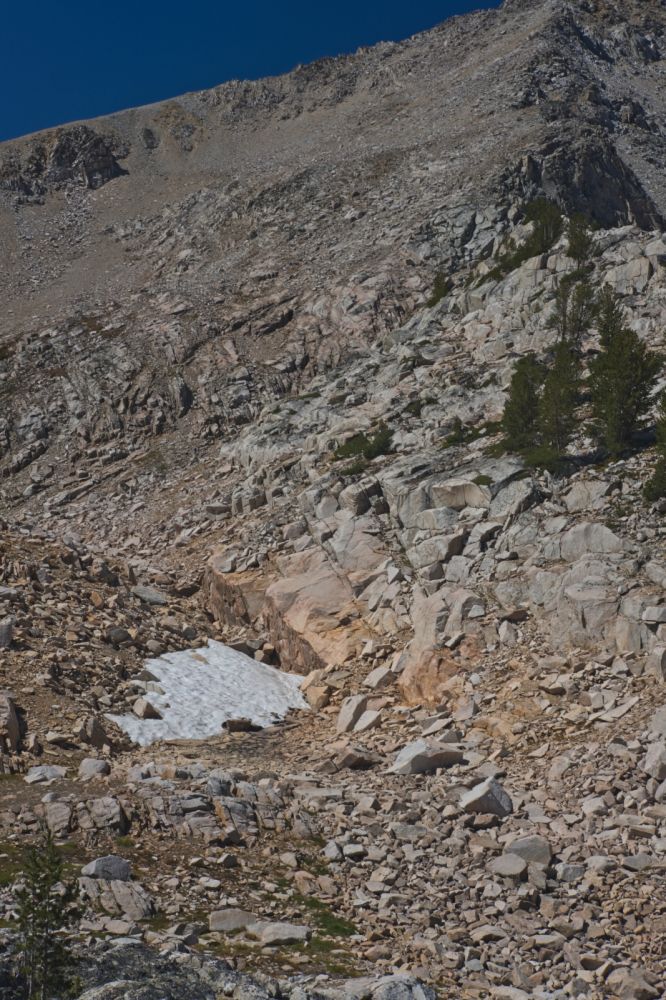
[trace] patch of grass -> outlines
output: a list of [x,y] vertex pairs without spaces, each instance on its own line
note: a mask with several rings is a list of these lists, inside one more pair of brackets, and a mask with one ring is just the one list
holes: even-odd
[[492,478],[486,475],[481,474],[475,477],[473,481],[476,485],[483,486],[490,486],[493,482]]
[[0,772],[0,783],[21,783],[23,780],[23,775],[18,772]]
[[158,914],[140,921],[142,927],[157,932],[165,931],[174,921],[163,914]]
[[115,838],[115,842],[117,847],[125,849],[131,849],[135,846],[134,841],[130,836],[120,835]]
[[319,960],[329,974],[348,978],[352,978],[361,974],[353,966],[354,955],[341,950],[334,941],[314,935],[306,945],[299,945],[294,948],[295,951],[314,960]]
[[349,937],[359,933],[353,923],[335,915],[329,907],[316,897],[304,896],[297,894],[294,898],[297,903],[310,912],[312,921],[323,935],[330,937]]

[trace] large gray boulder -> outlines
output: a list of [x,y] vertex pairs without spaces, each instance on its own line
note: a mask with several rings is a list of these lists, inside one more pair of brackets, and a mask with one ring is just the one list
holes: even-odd
[[430,773],[441,767],[449,766],[464,761],[464,755],[462,749],[452,744],[444,744],[434,740],[420,739],[404,747],[399,753],[389,770],[393,773],[407,775],[411,774]]
[[562,560],[572,563],[589,554],[606,554],[621,553],[624,548],[624,542],[608,528],[603,524],[587,522],[581,522],[565,532],[561,539],[560,548]]
[[82,868],[82,875],[92,878],[123,881],[127,881],[131,880],[131,866],[129,862],[119,856],[110,855],[98,858],[89,863]]

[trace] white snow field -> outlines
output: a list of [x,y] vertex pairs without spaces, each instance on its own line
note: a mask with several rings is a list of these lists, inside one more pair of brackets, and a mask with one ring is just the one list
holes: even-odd
[[[132,715],[108,715],[131,739],[144,747],[158,740],[181,739],[202,739],[218,734],[224,722],[230,719],[249,718],[255,725],[264,727],[282,719],[291,708],[304,709],[308,706],[300,691],[302,676],[286,673],[257,661],[214,640],[209,640],[208,647],[174,652],[146,661],[145,667],[156,680],[143,695],[160,713],[162,719],[141,719]],[[153,686],[160,688],[163,693],[151,690]]]

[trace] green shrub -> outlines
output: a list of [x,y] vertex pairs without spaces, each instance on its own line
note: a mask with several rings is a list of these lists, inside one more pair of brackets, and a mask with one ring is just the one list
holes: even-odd
[[431,308],[435,306],[450,293],[453,286],[451,279],[446,276],[443,272],[437,272],[435,277],[431,294],[426,303],[427,308]]
[[533,223],[533,231],[522,245],[517,248],[513,239],[507,241],[506,248],[496,259],[497,263],[484,280],[500,280],[507,274],[516,269],[528,259],[550,251],[563,232],[563,220],[559,210],[555,204],[544,198],[539,198],[527,205],[525,209],[525,221]]
[[598,438],[612,456],[617,456],[629,445],[633,436],[642,426],[644,417],[651,405],[650,395],[656,384],[663,366],[661,358],[649,351],[634,331],[626,326],[607,330],[603,337],[602,350],[590,363],[589,385],[593,416]]
[[382,423],[372,435],[368,436],[362,432],[354,436],[336,448],[333,456],[337,460],[348,458],[362,458],[368,461],[385,454],[390,451],[392,440],[392,432],[386,424]]
[[545,378],[544,366],[540,365],[532,353],[518,359],[511,381],[508,396],[501,423],[505,445],[509,450],[519,451],[536,446],[538,439],[539,394]]
[[652,475],[645,485],[644,490],[644,495],[646,500],[651,503],[666,497],[666,457],[663,456],[659,458]]
[[576,422],[575,412],[578,401],[580,374],[580,364],[575,352],[567,342],[563,341],[557,345],[553,362],[544,381],[542,394],[539,403],[538,421],[540,444],[555,456],[561,456],[565,451],[574,431]]
[[599,333],[601,346],[606,349],[616,336],[625,328],[625,316],[619,295],[608,285],[604,285],[598,297],[597,320],[597,328]]
[[594,244],[590,222],[587,216],[581,213],[575,213],[568,222],[567,232],[568,239],[567,254],[576,262],[577,268],[581,269],[590,259],[593,254]]
[[552,315],[549,320],[550,327],[556,330],[560,341],[568,341],[577,346],[590,328],[597,313],[597,304],[594,290],[585,280],[574,285],[570,282],[563,281],[558,289],[555,300],[555,307]]
[[525,212],[525,221],[533,223],[533,232],[529,240],[534,255],[548,253],[560,237],[563,231],[563,222],[562,215],[558,207],[550,199],[538,198],[527,205]]
[[76,897],[76,883],[66,883],[63,878],[63,859],[55,846],[51,835],[47,832],[42,843],[27,850],[24,861],[23,876],[24,884],[17,894],[18,921],[20,940],[20,970],[24,996],[30,1000],[46,1000],[55,994],[61,996],[68,991],[71,984],[72,958],[63,933],[77,915],[73,903]]

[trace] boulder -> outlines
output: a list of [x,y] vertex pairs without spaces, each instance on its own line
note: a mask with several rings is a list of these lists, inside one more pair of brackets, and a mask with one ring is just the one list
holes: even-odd
[[259,940],[264,947],[279,947],[307,942],[311,936],[311,930],[307,927],[284,922],[275,922],[265,923],[261,922],[247,928],[248,933]]
[[506,878],[520,879],[526,873],[528,865],[526,861],[521,857],[510,853],[501,855],[490,862],[488,869],[491,873]]
[[666,681],[666,646],[657,644],[649,655],[646,662],[646,669],[647,673],[652,675],[660,681]]
[[622,540],[603,524],[587,522],[583,522],[574,526],[564,533],[561,539],[560,550],[562,559],[572,563],[589,554],[610,554],[623,552],[624,544]]
[[58,779],[66,776],[66,768],[55,765],[37,765],[29,769],[24,780],[29,784],[42,783],[49,783]]
[[106,761],[93,758],[84,758],[79,765],[78,774],[79,778],[85,781],[108,775],[111,770],[110,764]]
[[430,483],[430,493],[434,507],[446,507],[455,510],[461,510],[466,507],[481,508],[489,508],[492,496],[489,486],[474,482],[475,477],[468,479],[462,477],[441,482]]
[[548,840],[544,837],[536,834],[521,837],[511,842],[505,849],[506,853],[516,855],[531,864],[536,864],[546,868],[549,865],[552,858],[552,850]]
[[0,621],[0,649],[8,649],[12,646],[13,632],[13,621],[10,617]]
[[168,602],[168,597],[161,592],[148,586],[138,585],[131,589],[132,594],[138,598],[143,603],[153,606],[165,606]]
[[620,967],[613,970],[606,979],[605,986],[610,997],[618,998],[618,1000],[655,1000],[661,995],[659,990],[647,981],[642,970],[624,967]]
[[141,719],[147,720],[151,719],[158,720],[162,718],[161,714],[158,709],[154,706],[145,697],[140,697],[134,702],[132,710],[137,717]]
[[432,739],[420,739],[404,747],[399,753],[389,770],[393,773],[407,775],[412,774],[431,773],[439,768],[459,763],[464,760],[464,753],[460,748],[452,744],[444,744]]
[[212,931],[226,933],[245,929],[258,923],[259,918],[251,912],[236,908],[228,908],[221,910],[212,912],[209,916],[209,929]]
[[356,695],[346,698],[342,705],[338,717],[336,725],[336,729],[338,733],[344,733],[352,731],[367,708],[368,698],[363,695]]
[[90,878],[123,881],[127,881],[131,880],[131,866],[129,862],[120,857],[112,855],[107,855],[96,859],[82,868],[82,875]]
[[649,746],[642,767],[645,773],[660,782],[666,779],[666,744],[662,742],[660,743],[655,743]]
[[564,503],[570,513],[575,513],[599,506],[601,501],[609,492],[609,484],[601,480],[578,481],[563,497]]
[[463,794],[460,800],[461,809],[469,813],[491,814],[503,817],[512,813],[513,805],[509,796],[500,784],[495,779],[487,779]]

